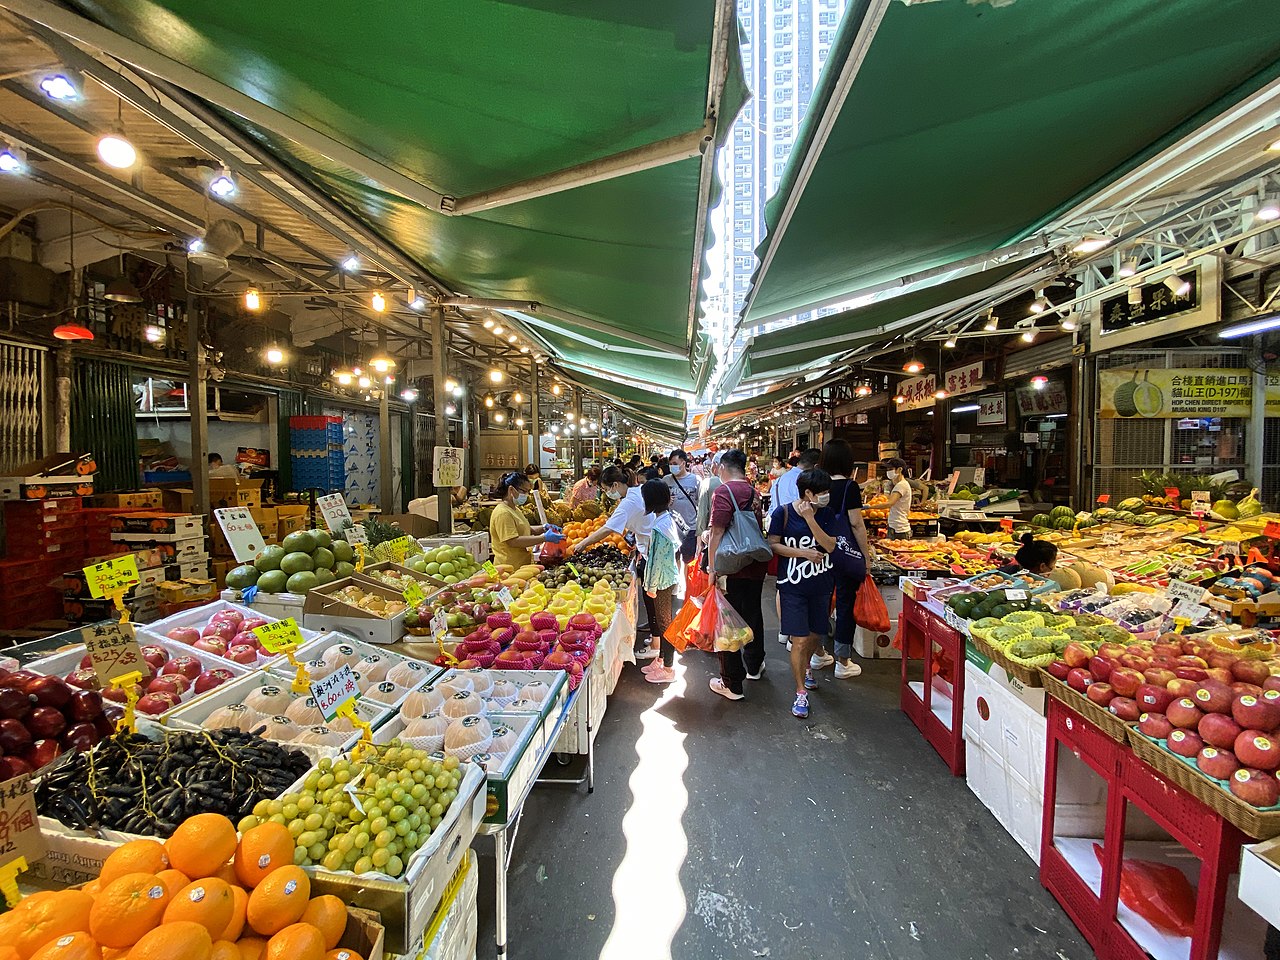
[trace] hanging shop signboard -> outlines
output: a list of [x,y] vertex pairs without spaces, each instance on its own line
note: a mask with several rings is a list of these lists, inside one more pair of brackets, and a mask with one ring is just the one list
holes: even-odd
[[[1212,417],[1246,418],[1251,415],[1254,373],[1246,369],[1224,368],[1149,369],[1117,368],[1097,372],[1100,396],[1099,415],[1104,418],[1137,418],[1182,419]],[[1280,417],[1280,375],[1267,375],[1266,396],[1266,414]]]
[[944,388],[951,397],[977,389],[983,386],[984,360],[977,360],[958,368],[946,371],[944,378]]
[[1130,303],[1128,291],[1100,301],[1100,321],[1102,334],[1106,335],[1133,326],[1167,318],[1198,308],[1200,304],[1200,277],[1198,269],[1190,269],[1178,274],[1179,279],[1189,284],[1189,290],[1184,294],[1175,293],[1164,281],[1144,284],[1141,288],[1141,303]]
[[898,386],[898,394],[904,397],[905,401],[897,407],[900,411],[905,411],[933,406],[936,401],[935,394],[937,390],[936,375],[931,373],[926,375],[914,377],[900,382]]
[[979,409],[977,413],[977,422],[979,426],[1004,426],[1007,422],[1007,392],[985,394],[978,397]]
[[1015,390],[1019,415],[1024,417],[1068,412],[1068,401],[1065,381],[1049,380],[1039,390],[1031,386],[1019,387]]
[[464,472],[465,453],[462,448],[443,446],[435,446],[433,458],[433,475],[436,487],[456,487],[462,485]]
[[1178,269],[1177,276],[1191,286],[1186,293],[1179,295],[1166,282],[1167,276],[1157,273],[1140,286],[1140,303],[1129,304],[1129,289],[1122,288],[1089,303],[1089,350],[1094,353],[1136,343],[1148,343],[1154,339],[1205,326],[1221,320],[1221,267],[1216,257],[1206,256]]

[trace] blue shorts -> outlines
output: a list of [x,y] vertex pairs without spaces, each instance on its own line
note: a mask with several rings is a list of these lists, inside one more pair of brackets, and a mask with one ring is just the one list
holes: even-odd
[[780,629],[782,634],[791,637],[803,637],[812,634],[822,637],[828,636],[830,628],[831,594],[826,592],[810,595],[781,589],[779,593],[780,613]]

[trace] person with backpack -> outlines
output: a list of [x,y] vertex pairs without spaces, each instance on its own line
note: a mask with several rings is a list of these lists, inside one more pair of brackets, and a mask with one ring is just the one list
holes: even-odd
[[[740,448],[725,451],[720,463],[720,484],[712,493],[709,525],[708,570],[713,576],[724,577],[724,597],[751,630],[753,640],[743,645],[740,651],[718,652],[721,675],[709,681],[713,692],[731,701],[744,700],[743,680],[759,680],[764,674],[766,665],[763,632],[762,592],[768,568],[769,548],[762,534],[763,523],[760,497],[746,476],[746,455]],[[719,556],[722,544],[726,544],[725,559]]]
[[827,636],[834,585],[831,555],[836,546],[834,534],[836,515],[830,508],[831,478],[824,470],[814,468],[803,471],[797,481],[798,499],[774,510],[771,514],[768,535],[773,552],[779,557],[777,585],[781,615],[781,629],[791,640],[791,665],[797,689],[792,709],[793,716],[803,719],[809,716],[808,692],[818,687],[810,668],[810,657]]

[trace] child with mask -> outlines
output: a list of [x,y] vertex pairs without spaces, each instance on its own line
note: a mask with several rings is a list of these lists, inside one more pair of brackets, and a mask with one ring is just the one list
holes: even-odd
[[909,518],[912,501],[912,489],[905,477],[906,462],[899,458],[893,458],[886,462],[886,477],[892,485],[889,500],[888,529],[890,539],[911,539],[912,533]]

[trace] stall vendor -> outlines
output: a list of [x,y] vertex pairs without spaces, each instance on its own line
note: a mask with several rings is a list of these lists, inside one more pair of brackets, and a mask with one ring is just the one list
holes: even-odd
[[1036,539],[1033,533],[1025,533],[1021,539],[1022,545],[1015,554],[1014,562],[999,568],[1000,572],[1013,574],[1022,571],[1043,576],[1046,576],[1055,569],[1059,547],[1048,541]]
[[532,547],[545,542],[562,542],[566,537],[553,525],[533,525],[519,508],[528,502],[531,483],[523,473],[513,472],[504,475],[499,481],[496,490],[500,503],[494,508],[490,522],[491,545],[496,563],[518,568],[533,562]]

